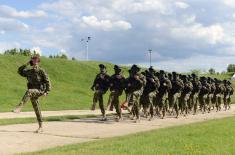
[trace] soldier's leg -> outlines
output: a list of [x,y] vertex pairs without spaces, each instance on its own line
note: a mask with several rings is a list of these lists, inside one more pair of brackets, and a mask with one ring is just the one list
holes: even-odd
[[228,106],[228,111],[231,107],[231,96],[229,96],[227,100]]
[[103,102],[103,96],[102,92],[99,92],[98,95],[99,107],[101,111],[103,118],[102,119],[103,121],[107,120],[105,112],[105,110]]
[[42,132],[42,121],[43,123],[41,112],[39,103],[38,98],[34,97],[32,97],[31,100],[33,107],[34,110],[36,115],[39,126],[39,129],[35,131],[38,132]]
[[95,91],[93,98],[93,103],[91,107],[91,110],[95,110],[96,108],[96,104],[98,100],[98,91]]
[[174,107],[176,114],[176,118],[180,117],[179,116],[179,100],[178,96],[179,98],[178,94],[175,94],[173,98]]
[[29,91],[28,89],[22,98],[19,104],[13,111],[13,112],[18,113],[19,113],[25,104],[29,101],[32,96],[32,89],[29,89]]
[[194,114],[193,112],[194,116],[197,112],[198,104],[199,100],[197,95],[194,95],[193,98],[193,102]]
[[154,93],[150,93],[149,96],[149,109],[150,119],[148,120],[152,120],[154,116],[153,107],[153,101],[155,96]]
[[117,115],[118,116],[117,120],[118,122],[121,118],[122,120],[121,107],[120,109],[119,99],[119,95],[115,93],[113,97],[113,102],[112,103],[115,107]]

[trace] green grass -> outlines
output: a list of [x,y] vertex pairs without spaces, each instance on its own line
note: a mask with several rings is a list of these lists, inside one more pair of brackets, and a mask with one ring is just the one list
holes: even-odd
[[214,120],[201,123],[197,123],[193,124],[156,130],[130,135],[124,137],[120,137],[112,138],[79,144],[68,145],[38,152],[25,154],[26,155],[85,155],[83,154],[92,155],[157,155],[223,155],[231,155],[235,154],[235,117],[230,117],[232,118],[227,118],[218,120]]
[[[51,80],[52,85],[52,89],[48,97],[42,97],[41,102],[42,110],[55,110],[78,109],[87,109],[91,106],[93,92],[90,89],[96,74],[100,71],[99,70],[98,65],[102,62],[95,62],[91,61],[87,62],[78,61],[71,61],[60,59],[54,59],[42,58],[41,62],[41,66],[46,70]],[[28,57],[20,56],[0,55],[0,71],[1,69],[0,78],[0,112],[10,111],[17,105],[24,94],[26,90],[26,79],[18,75],[17,72],[18,67],[27,62],[29,59]],[[109,63],[104,63],[107,67],[110,74],[114,73],[113,72],[113,65]],[[23,111],[32,111],[32,108],[31,104],[27,104]],[[107,94],[105,98],[107,102]]]
[[[60,59],[54,59],[42,58],[41,65],[47,72],[51,80],[52,85],[52,89],[48,97],[44,97],[40,98],[42,110],[57,110],[80,109],[88,109],[91,105],[93,92],[90,89],[96,74],[99,72],[98,66],[101,62],[97,62],[91,61],[87,62],[81,61],[71,61]],[[0,55],[0,112],[11,111],[19,102],[24,94],[26,90],[26,79],[18,75],[17,72],[18,67],[25,63],[29,60],[29,57],[22,56]],[[107,66],[109,74],[113,74],[113,64],[103,62]],[[227,74],[223,75],[215,75],[216,77],[221,78],[230,78],[231,74]],[[32,111],[32,107],[30,103],[25,106],[24,111]],[[128,67],[124,67],[124,72],[126,76],[128,73],[126,68]],[[107,93],[104,98],[106,103],[109,93]],[[233,97],[231,101],[235,101],[235,97]],[[124,100],[124,96],[122,96],[121,101]]]
[[[93,118],[97,116],[95,115],[66,115],[64,116],[54,116],[44,117],[43,120],[45,122],[66,121],[77,119],[87,118],[91,118],[91,117]],[[36,118],[13,118],[11,119],[0,119],[0,126],[16,124],[22,124],[37,123]]]

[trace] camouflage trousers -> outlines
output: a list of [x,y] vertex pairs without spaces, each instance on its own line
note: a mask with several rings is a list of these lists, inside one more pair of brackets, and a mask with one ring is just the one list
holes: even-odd
[[39,99],[39,97],[43,95],[43,92],[37,89],[28,89],[22,99],[19,105],[17,106],[22,107],[30,100],[31,100],[33,107],[34,110],[37,118],[37,120],[39,124],[40,127],[42,124],[42,120],[43,122],[42,117],[40,107],[38,99]]
[[206,99],[208,98],[208,94],[203,94],[205,95],[199,95],[199,102],[200,108],[203,113],[206,112]]
[[173,93],[175,94],[169,93],[168,97],[169,103],[169,108],[173,110],[174,107],[177,116],[175,117],[178,117],[179,113],[179,98],[181,95],[181,93]]
[[168,105],[168,93],[164,93],[166,94],[158,94],[156,98],[156,100],[158,104],[160,116],[162,119],[166,116],[165,115]]
[[215,105],[216,109],[216,111],[220,111],[221,110],[222,98],[222,94],[214,94],[212,100],[212,101]]
[[181,93],[180,100],[181,108],[181,112],[185,115],[187,115],[189,112],[189,105],[188,107],[190,97],[190,93],[185,94],[184,92],[182,95]]
[[140,97],[143,97],[143,104],[144,102],[143,106],[144,112],[146,116],[146,117],[150,114],[151,117],[155,116],[154,115],[154,105],[153,101],[154,103],[154,99],[156,96],[156,92],[151,92],[148,94],[143,95]]
[[96,104],[98,101],[99,103],[99,107],[103,116],[105,116],[105,110],[103,102],[103,96],[104,92],[101,90],[96,90],[93,97],[93,104],[91,109],[94,110],[95,110]]
[[225,110],[231,109],[230,108],[231,100],[231,96],[229,95],[224,95],[223,102],[224,100],[224,106]]
[[121,118],[122,117],[121,114],[121,109],[119,101],[119,97],[120,97],[122,93],[121,93],[118,91],[111,91],[109,98],[109,102],[111,105],[111,107],[114,106],[116,110],[117,115]]
[[213,94],[208,94],[206,99],[206,103],[208,111],[209,113],[210,111],[212,106],[212,102]]
[[190,104],[190,110],[193,110],[193,113],[196,114],[198,107],[198,102],[199,98],[198,97],[198,93],[192,93],[190,96],[189,102]]
[[136,116],[138,120],[140,117],[140,110],[139,99],[142,93],[140,92],[142,91],[135,91],[133,92],[128,94],[127,97],[128,106],[129,106],[134,117],[135,116]]

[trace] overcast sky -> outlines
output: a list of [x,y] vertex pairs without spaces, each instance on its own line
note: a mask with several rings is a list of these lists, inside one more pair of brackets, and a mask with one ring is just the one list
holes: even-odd
[[235,0],[29,0],[0,0],[0,52],[10,48],[27,48],[34,49],[41,52],[45,56],[62,52],[66,52],[69,57],[75,57],[80,60],[85,60],[86,56],[86,49],[85,42],[81,42],[81,39],[90,36],[91,40],[89,44],[89,56],[91,60],[107,61],[119,64],[137,64],[147,66],[149,58],[147,50],[152,48],[153,52],[152,57],[154,67],[171,71],[177,71],[184,72],[193,69],[198,69],[207,70],[212,67],[219,71],[225,70],[228,63],[235,63]]

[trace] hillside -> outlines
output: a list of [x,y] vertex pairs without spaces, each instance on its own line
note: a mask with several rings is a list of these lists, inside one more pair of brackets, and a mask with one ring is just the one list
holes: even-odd
[[[41,62],[41,66],[46,70],[50,78],[52,85],[52,89],[48,97],[41,99],[42,110],[50,110],[73,109],[87,109],[90,105],[92,101],[92,91],[90,90],[93,80],[95,76],[99,71],[98,66],[101,62],[83,62],[71,61],[60,59],[54,59],[42,58]],[[15,107],[19,102],[21,98],[24,94],[26,89],[26,79],[18,75],[17,72],[18,67],[28,61],[29,59],[28,57],[20,56],[0,55],[0,111],[8,111]],[[105,63],[108,69],[109,73],[113,73],[113,64]],[[23,110],[26,111],[33,109],[29,102]]]
[[[48,97],[41,98],[41,102],[42,110],[49,110],[82,109],[88,109],[92,102],[92,95],[93,93],[90,89],[95,76],[99,72],[98,65],[102,62],[95,62],[91,61],[87,62],[78,61],[70,61],[62,59],[54,59],[42,58],[41,62],[41,66],[46,70],[51,80],[52,85],[52,89]],[[24,56],[20,56],[0,55],[0,111],[9,111],[13,109],[19,102],[21,98],[24,94],[26,89],[26,79],[25,79],[17,74],[17,70],[19,66],[27,62],[29,58]],[[103,63],[107,66],[109,74],[113,74],[113,64],[107,63]],[[32,110],[32,107],[29,102],[24,109],[24,111]],[[229,75],[222,75],[216,76],[220,78],[228,78],[231,76]],[[107,94],[105,97],[105,104],[107,101]],[[127,73],[127,68],[124,68],[126,75]]]

